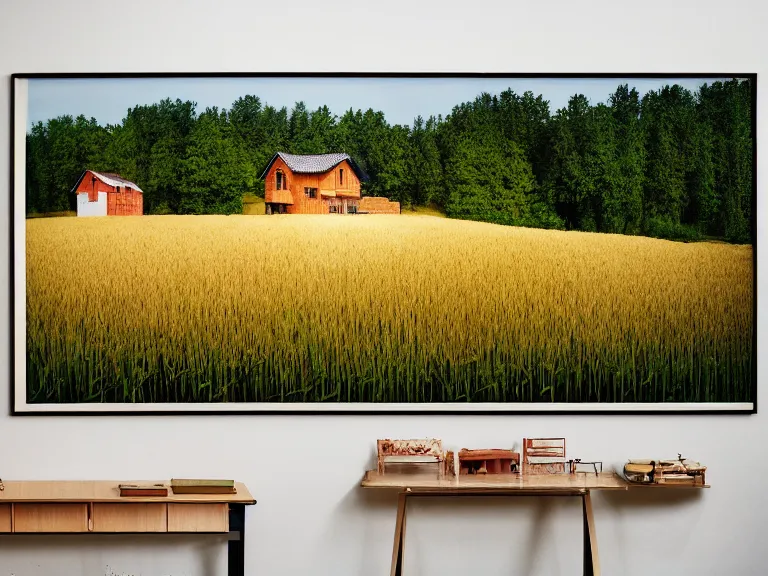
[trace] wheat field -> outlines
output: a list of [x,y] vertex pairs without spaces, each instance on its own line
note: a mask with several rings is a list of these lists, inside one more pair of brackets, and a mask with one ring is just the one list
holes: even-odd
[[167,216],[33,219],[27,221],[27,402],[668,402],[750,401],[753,372],[753,280],[751,247],[712,243],[680,243],[639,237],[526,229],[424,216]]

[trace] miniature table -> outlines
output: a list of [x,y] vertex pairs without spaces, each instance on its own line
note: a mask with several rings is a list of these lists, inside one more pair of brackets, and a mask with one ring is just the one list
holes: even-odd
[[118,486],[122,484],[155,484],[164,482],[152,481],[6,481],[0,493],[0,534],[14,535],[49,534],[179,534],[188,533],[205,534],[226,533],[230,535],[228,543],[228,576],[244,576],[244,552],[245,506],[257,503],[244,485],[236,482],[236,494],[174,494],[170,488],[166,497],[121,497]]
[[590,495],[591,490],[628,490],[628,483],[612,472],[541,475],[504,474],[480,475],[439,476],[435,474],[412,474],[382,473],[373,470],[366,472],[362,483],[363,488],[393,489],[399,491],[398,504],[390,576],[402,576],[402,571],[407,505],[407,499],[415,497],[442,496],[559,496],[580,497],[582,504],[584,545],[583,546],[584,576],[599,576],[600,572],[595,527]]

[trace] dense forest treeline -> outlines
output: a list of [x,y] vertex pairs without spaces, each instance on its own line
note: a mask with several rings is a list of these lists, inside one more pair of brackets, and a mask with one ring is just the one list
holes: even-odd
[[300,101],[292,109],[272,107],[251,94],[237,99],[229,109],[208,108],[199,114],[193,101],[169,100],[129,109],[120,125],[100,126],[94,118],[63,116],[34,124],[27,137],[27,214],[74,210],[73,188],[84,169],[118,173],[143,188],[145,214],[241,213],[244,193],[264,194],[260,175],[275,151],[302,153],[348,152],[371,177],[363,192],[400,201],[404,208],[421,205],[437,205],[451,217],[526,226],[643,235],[680,239],[711,237],[748,244],[752,239],[753,150],[751,85],[737,79],[705,85],[694,93],[676,84],[643,95],[624,83],[605,102],[593,105],[581,94],[572,95],[566,107],[552,112],[544,96],[507,90],[494,97],[483,92],[474,101],[458,104],[447,117],[416,118],[411,126],[389,124],[383,112],[349,110],[337,118],[326,105],[311,111]]

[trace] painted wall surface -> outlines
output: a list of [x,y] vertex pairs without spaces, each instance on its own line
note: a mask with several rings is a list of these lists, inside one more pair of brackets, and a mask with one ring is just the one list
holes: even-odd
[[[300,417],[296,416],[104,417],[9,417],[8,331],[9,209],[0,210],[0,306],[4,327],[0,332],[0,473],[2,479],[129,479],[210,476],[234,477],[248,484],[259,503],[247,511],[246,573],[263,576],[375,576],[389,573],[396,500],[393,495],[363,492],[357,487],[365,469],[374,465],[375,438],[441,436],[449,447],[503,446],[526,437],[565,436],[570,455],[620,466],[626,458],[686,455],[706,463],[711,489],[695,493],[654,491],[594,496],[595,520],[604,575],[644,576],[650,573],[761,576],[768,565],[768,491],[768,459],[764,457],[762,439],[768,437],[768,291],[763,273],[759,278],[758,309],[760,414],[752,416],[436,416]],[[136,0],[127,11],[124,4],[91,0],[7,0],[0,22],[0,110],[9,111],[9,76],[12,72],[377,70],[512,71],[743,71],[759,73],[758,142],[768,142],[767,35],[768,5],[747,0],[623,3],[601,0],[589,4],[568,2],[486,2],[479,20],[470,4],[449,0],[399,4],[301,1],[290,9],[290,37],[316,39],[318,29],[338,29],[352,11],[364,26],[344,27],[344,34],[326,34],[320,42],[286,42],[286,26],[264,26],[263,22],[287,22],[283,4],[224,0],[216,4],[198,1],[185,11],[169,0]],[[432,500],[415,502],[409,513],[405,561],[406,574],[452,576],[469,574],[566,576],[581,574],[581,517],[578,503],[567,500]],[[216,535],[185,538],[0,537],[0,576],[224,575],[225,545]],[[768,211],[765,200],[768,146],[758,144],[758,267],[768,271],[768,250],[764,241]],[[143,42],[114,41],[94,43],[88,36],[72,35],[86,13],[93,22],[116,22]],[[0,182],[9,182],[8,113],[0,113]],[[391,35],[405,20],[418,34]],[[308,109],[320,106],[309,96]]]
[[131,189],[121,188],[120,191],[110,192],[108,198],[108,214],[112,216],[141,216],[143,213],[143,193]]
[[[94,193],[88,192],[82,192],[77,194],[77,217],[100,216],[107,216],[108,193],[103,191],[98,191]],[[98,197],[92,200],[94,196]]]

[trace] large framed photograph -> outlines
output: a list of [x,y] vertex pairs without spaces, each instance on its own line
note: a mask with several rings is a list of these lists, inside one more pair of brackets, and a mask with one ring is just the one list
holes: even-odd
[[228,74],[17,74],[12,76],[11,182],[12,410],[14,414],[367,413],[756,413],[756,74],[690,74]]

